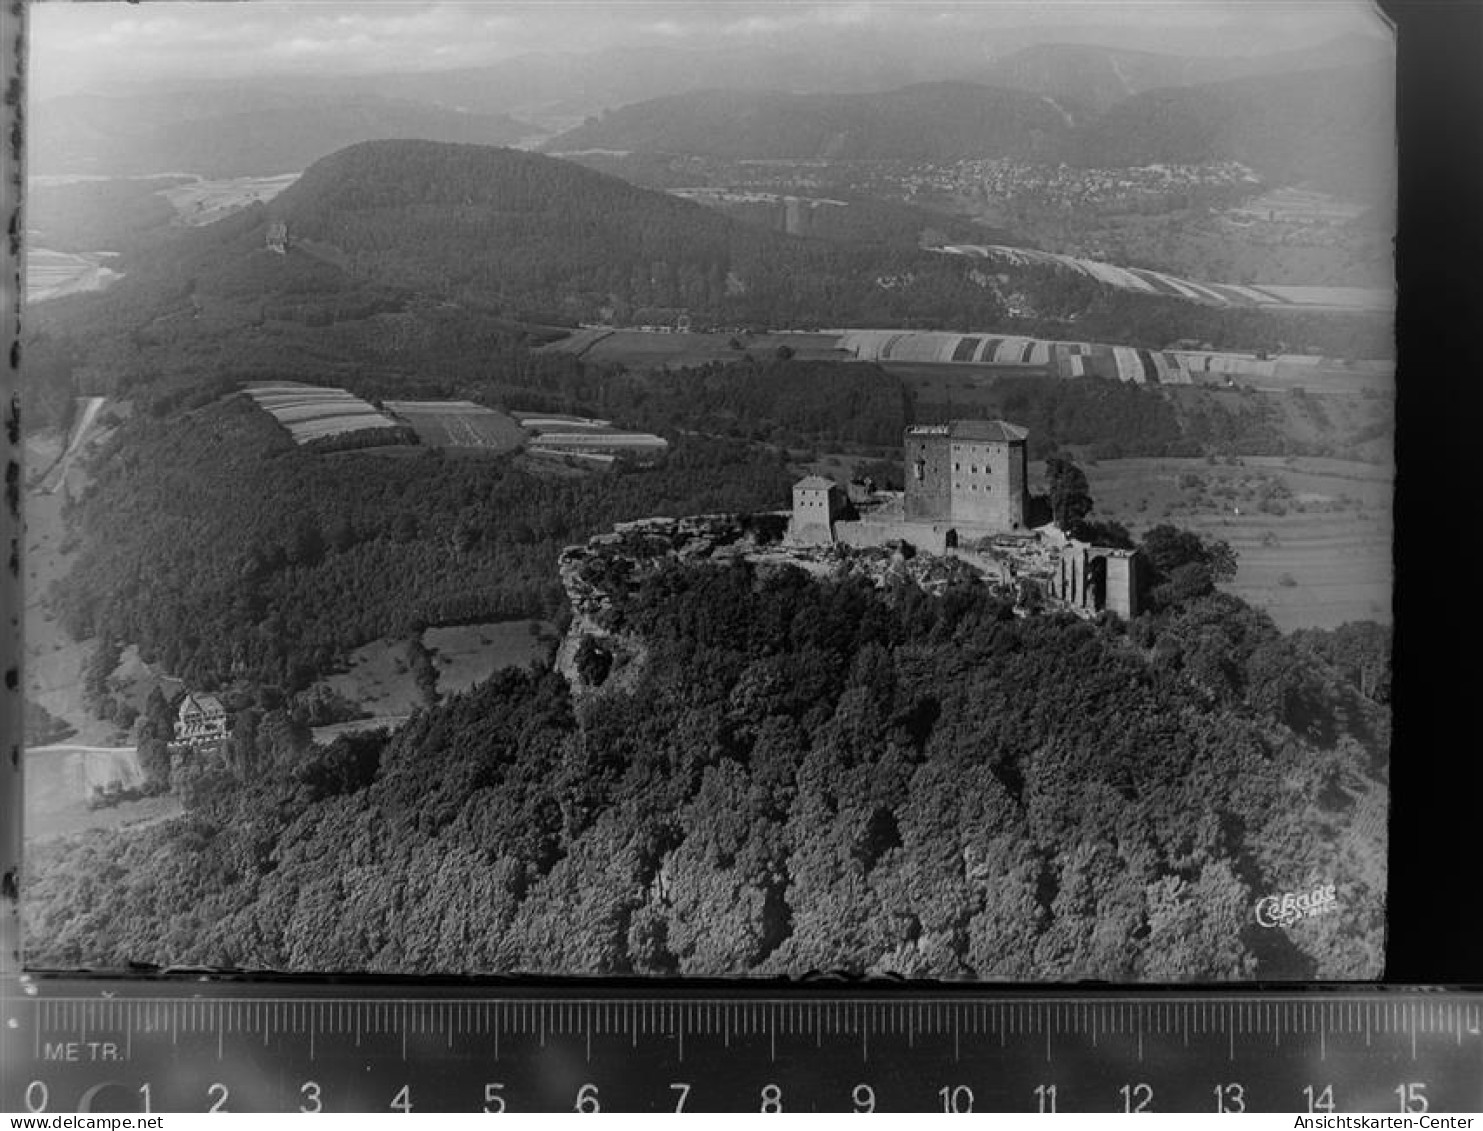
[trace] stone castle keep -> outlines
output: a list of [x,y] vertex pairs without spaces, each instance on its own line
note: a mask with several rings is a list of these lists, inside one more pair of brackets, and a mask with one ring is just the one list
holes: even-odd
[[907,522],[949,522],[962,527],[997,532],[1022,530],[1026,523],[1026,429],[1000,421],[956,421],[948,424],[911,426],[906,431],[904,445],[906,477],[903,512]]
[[1136,551],[1097,546],[1074,539],[1050,522],[1032,527],[1026,456],[1028,429],[1004,421],[964,420],[907,427],[903,438],[904,492],[884,492],[854,482],[845,487],[824,476],[809,476],[795,483],[787,541],[795,545],[877,547],[898,543],[930,554],[958,556],[1004,583],[1036,582],[1043,597],[1085,614],[1109,610],[1130,618],[1138,612],[1138,564]]

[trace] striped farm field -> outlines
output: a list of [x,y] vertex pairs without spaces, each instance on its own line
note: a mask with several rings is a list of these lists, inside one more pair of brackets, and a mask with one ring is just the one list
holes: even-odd
[[620,455],[646,460],[660,455],[668,449],[668,441],[659,435],[623,430],[606,420],[561,414],[521,412],[514,414],[527,436],[527,451],[537,455],[577,457],[601,464],[610,463]]
[[244,391],[285,428],[296,443],[303,444],[319,438],[367,429],[395,427],[395,422],[367,402],[342,389],[307,385],[294,382],[250,384]]
[[473,449],[494,453],[518,450],[526,439],[525,431],[517,421],[505,413],[467,401],[385,401],[385,408],[397,418],[412,427],[421,441],[428,446],[449,449]]
[[1272,310],[1368,312],[1388,312],[1394,308],[1394,290],[1377,288],[1254,284],[1246,285],[1198,282],[1157,271],[1138,268],[1128,268],[1076,256],[998,245],[950,244],[934,249],[943,253],[969,256],[1013,264],[1054,266],[1080,273],[1101,283],[1124,290],[1182,298],[1207,305],[1226,307],[1255,307]]
[[1040,371],[1068,377],[1094,376],[1140,384],[1190,384],[1192,379],[1188,368],[1175,353],[1089,343],[1053,341],[1001,334],[962,334],[934,331],[870,330],[841,330],[838,346],[853,357],[886,365],[943,364],[1008,367],[1010,371],[1023,366],[1023,372]]

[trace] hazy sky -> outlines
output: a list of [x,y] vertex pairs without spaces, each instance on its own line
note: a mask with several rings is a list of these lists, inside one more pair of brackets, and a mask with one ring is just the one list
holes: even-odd
[[34,98],[127,82],[285,72],[301,73],[430,70],[475,66],[530,52],[584,52],[659,43],[681,48],[813,43],[927,51],[933,41],[972,47],[987,56],[1035,40],[1101,41],[1185,54],[1251,54],[1301,47],[1346,33],[1385,34],[1379,11],[1363,0],[1053,0],[969,3],[773,0],[769,2],[696,2],[692,0],[550,0],[546,2],[347,0],[186,0],[133,4],[106,1],[82,3],[54,2],[31,5],[31,83]]

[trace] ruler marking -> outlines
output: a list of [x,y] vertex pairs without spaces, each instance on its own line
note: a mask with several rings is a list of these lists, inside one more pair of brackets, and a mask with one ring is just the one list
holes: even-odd
[[406,1052],[407,1044],[407,1035],[409,1020],[407,1016],[407,1010],[404,1002],[401,1006],[401,1014],[399,1027],[400,1031],[401,1045],[401,1059],[405,1062],[407,1058]]

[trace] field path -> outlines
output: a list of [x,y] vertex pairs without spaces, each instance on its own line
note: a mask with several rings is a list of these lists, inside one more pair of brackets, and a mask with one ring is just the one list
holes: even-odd
[[84,402],[80,416],[75,424],[66,447],[58,459],[46,473],[43,490],[54,495],[60,488],[74,459],[83,446],[94,423],[106,400],[102,397],[81,398]]

